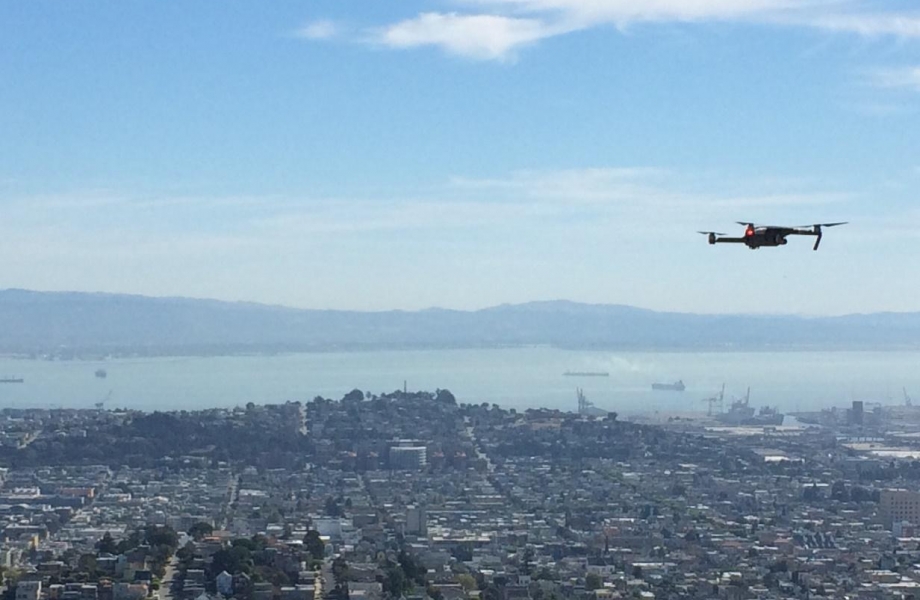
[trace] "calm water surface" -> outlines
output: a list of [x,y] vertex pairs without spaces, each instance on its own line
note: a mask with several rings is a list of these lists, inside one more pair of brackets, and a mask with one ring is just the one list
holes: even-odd
[[[920,400],[920,352],[782,352],[680,353],[571,351],[543,347],[489,350],[394,351],[343,353],[319,353],[266,356],[166,358],[60,362],[0,359],[0,376],[24,377],[23,384],[0,384],[0,407],[53,407],[86,408],[107,398],[106,407],[127,407],[147,410],[217,407],[311,399],[317,395],[339,398],[353,387],[378,393],[402,388],[405,379],[410,389],[449,388],[461,402],[487,402],[520,409],[540,406],[575,410],[575,387],[583,388],[587,397],[598,407],[626,414],[652,410],[706,410],[702,399],[714,394],[726,383],[726,400],[743,394],[750,385],[752,405],[770,405],[789,411],[848,405],[853,399],[901,403],[905,387]],[[651,391],[652,382],[671,382],[681,378],[688,387],[684,393]],[[608,371],[609,377],[565,377],[564,371]],[[93,376],[97,368],[105,368],[109,377],[102,379]]]

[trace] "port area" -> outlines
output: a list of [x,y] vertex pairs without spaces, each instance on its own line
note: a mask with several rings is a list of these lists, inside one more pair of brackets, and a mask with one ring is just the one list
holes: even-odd
[[806,429],[809,425],[799,421],[792,415],[785,415],[782,424],[758,425],[736,424],[727,423],[718,415],[710,415],[702,411],[650,410],[631,413],[624,415],[625,420],[639,424],[659,426],[682,431],[715,431],[735,435],[745,435],[762,434],[765,430],[769,432],[796,432]]
[[721,415],[711,415],[698,411],[652,410],[623,415],[623,419],[637,424],[650,425],[727,441],[737,440],[760,456],[764,462],[785,461],[803,461],[811,459],[801,448],[813,447],[835,448],[846,453],[850,461],[864,468],[874,465],[886,465],[893,460],[909,460],[920,461],[920,407],[908,405],[884,405],[877,403],[854,402],[849,406],[786,414],[781,425],[732,425],[720,420]]

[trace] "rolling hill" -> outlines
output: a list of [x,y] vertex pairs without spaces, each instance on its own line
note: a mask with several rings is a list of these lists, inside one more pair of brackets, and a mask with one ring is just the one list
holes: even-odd
[[296,309],[267,305],[181,298],[163,298],[99,293],[43,292],[12,289],[0,291],[0,353],[104,353],[165,355],[394,348],[461,348],[543,345],[571,348],[691,350],[885,349],[920,347],[920,313],[884,313],[817,318],[785,316],[711,315],[657,312],[628,306],[582,304],[565,301],[534,302],[469,311],[434,309],[415,311],[362,312]]

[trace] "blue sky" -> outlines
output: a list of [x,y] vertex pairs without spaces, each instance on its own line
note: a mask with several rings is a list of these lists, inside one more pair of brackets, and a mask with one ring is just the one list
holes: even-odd
[[[562,298],[682,311],[829,314],[883,310],[920,310],[917,266],[920,262],[920,10],[909,2],[841,0],[445,0],[394,2],[57,2],[6,3],[0,9],[0,218],[0,286],[209,297],[321,308],[381,309],[429,307],[475,308],[506,302]],[[732,230],[735,219],[787,224],[850,220],[813,253],[807,238],[775,250],[708,246],[696,229]]]

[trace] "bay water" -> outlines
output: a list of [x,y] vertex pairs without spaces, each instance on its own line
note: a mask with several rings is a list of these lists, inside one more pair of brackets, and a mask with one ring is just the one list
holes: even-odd
[[[920,352],[635,352],[563,350],[546,346],[508,349],[342,352],[216,357],[192,357],[54,361],[0,358],[0,377],[23,377],[24,383],[0,383],[0,407],[89,408],[102,401],[106,408],[133,408],[147,411],[242,406],[248,403],[277,403],[292,400],[308,401],[317,395],[337,399],[354,388],[375,393],[391,392],[406,385],[409,390],[450,389],[461,403],[494,403],[519,410],[536,407],[576,410],[576,388],[582,388],[586,397],[598,407],[625,415],[651,411],[696,412],[707,410],[703,399],[717,394],[724,382],[726,409],[731,398],[743,396],[750,385],[752,406],[771,405],[787,412],[848,405],[854,400],[892,404],[903,403],[903,388],[920,396]],[[683,392],[651,390],[652,382],[670,383],[681,379],[687,387]],[[566,372],[609,372],[607,377],[564,376]],[[105,379],[94,376],[97,368],[107,371]]]

